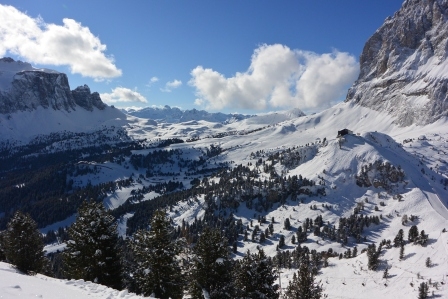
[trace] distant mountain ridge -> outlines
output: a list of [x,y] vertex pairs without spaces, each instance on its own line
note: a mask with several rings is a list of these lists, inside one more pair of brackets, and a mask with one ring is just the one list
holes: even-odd
[[406,0],[399,11],[392,17],[387,18],[384,23],[370,38],[366,43],[360,58],[360,74],[358,79],[348,91],[346,101],[353,101],[363,106],[380,111],[385,111],[396,116],[396,122],[404,127],[413,124],[423,125],[435,122],[439,119],[448,115],[448,0]]
[[199,110],[195,109],[189,110],[182,110],[177,107],[171,107],[167,105],[163,107],[147,107],[140,109],[134,109],[130,108],[121,110],[130,115],[135,116],[141,118],[151,119],[159,122],[174,123],[178,123],[190,121],[195,120],[195,121],[202,120],[213,122],[217,122],[221,123],[226,122],[232,122],[245,119],[253,116],[252,115],[234,114],[214,113],[210,113],[204,110]]
[[34,68],[28,63],[19,61],[15,61],[11,58],[0,58],[0,114],[8,114],[20,111],[32,111],[39,107],[48,108],[55,110],[74,111],[79,107],[92,112],[94,107],[100,110],[104,110],[106,106],[102,101],[97,91],[92,93],[87,85],[78,87],[74,90],[70,90],[68,79],[66,74],[51,70]]
[[176,107],[171,107],[167,105],[163,107],[147,107],[140,109],[127,108],[122,110],[124,112],[130,115],[142,118],[154,120],[160,123],[179,123],[191,121],[199,121],[201,120],[211,122],[228,124],[247,119],[254,118],[260,119],[261,118],[266,118],[267,115],[282,115],[282,117],[275,117],[274,121],[278,122],[303,116],[306,116],[300,109],[296,108],[280,112],[273,112],[257,115],[247,115],[235,113],[227,114],[218,112],[216,113],[211,113],[204,110],[190,109],[192,110],[182,110]]

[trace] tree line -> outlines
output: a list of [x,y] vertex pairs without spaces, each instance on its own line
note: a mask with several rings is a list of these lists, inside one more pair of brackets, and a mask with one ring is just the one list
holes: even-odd
[[[241,260],[231,260],[229,242],[219,229],[205,227],[195,244],[188,244],[185,239],[176,237],[176,230],[163,210],[157,210],[153,215],[148,229],[140,229],[124,242],[117,236],[117,224],[113,217],[107,212],[102,204],[94,201],[85,201],[79,209],[77,219],[68,229],[68,239],[66,248],[61,254],[61,275],[65,278],[82,279],[102,284],[119,290],[125,288],[136,293],[159,298],[182,298],[185,294],[195,298],[279,298],[280,291],[276,281],[278,274],[274,259],[267,257],[262,248],[252,254],[249,250]],[[17,270],[30,275],[37,273],[51,274],[51,261],[44,255],[42,237],[37,228],[36,222],[27,214],[17,211],[9,222],[6,230],[0,233],[0,260],[5,260],[15,266]],[[285,298],[322,298],[322,287],[315,282],[315,273],[312,269],[314,263],[310,253],[303,250],[299,260],[299,268],[285,292]]]

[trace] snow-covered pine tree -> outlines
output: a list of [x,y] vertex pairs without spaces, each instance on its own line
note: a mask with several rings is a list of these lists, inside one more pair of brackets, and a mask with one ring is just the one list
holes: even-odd
[[174,231],[164,211],[158,210],[153,215],[150,230],[140,230],[135,233],[129,245],[133,251],[136,269],[133,270],[133,274],[137,287],[146,296],[152,295],[158,298],[171,298],[173,299],[182,298],[183,290],[183,283],[180,266],[177,257],[181,250],[180,241],[173,241],[172,236]]
[[293,278],[290,282],[285,293],[285,299],[320,299],[322,296],[322,286],[315,282],[315,278],[311,270],[310,264],[305,260],[303,260],[300,265],[298,272],[293,274]]
[[5,256],[7,261],[15,266],[18,270],[28,274],[34,274],[43,270],[45,263],[45,259],[43,250],[44,246],[42,236],[38,230],[36,222],[27,214],[17,211],[7,225],[7,229],[3,237],[3,244]]
[[252,254],[248,251],[246,255],[234,269],[235,285],[238,298],[253,298],[255,299],[270,298],[274,299],[279,298],[278,285],[274,284],[277,277],[273,266],[262,249],[261,248],[257,254]]
[[69,278],[82,279],[99,283],[117,289],[121,289],[121,267],[119,250],[117,246],[118,237],[117,232],[117,225],[115,219],[105,209],[102,203],[90,202],[86,201],[80,206],[76,220],[67,231],[70,239],[67,243],[66,249],[63,253],[65,272]]
[[224,237],[219,230],[206,227],[201,234],[197,243],[194,248],[194,253],[193,264],[189,274],[189,294],[194,298],[208,298],[213,299],[230,298],[234,298],[231,273],[232,267],[229,257],[228,243],[227,238]]

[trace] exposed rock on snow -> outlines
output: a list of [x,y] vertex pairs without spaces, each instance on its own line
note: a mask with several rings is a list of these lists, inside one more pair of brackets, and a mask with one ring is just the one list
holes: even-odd
[[67,75],[56,71],[45,69],[37,69],[33,67],[28,63],[14,60],[10,58],[2,58],[0,61],[0,113],[4,114],[8,114],[20,111],[30,111],[35,110],[39,107],[48,108],[55,110],[73,111],[80,107],[92,112],[94,106],[102,111],[106,106],[101,100],[98,93],[91,93],[89,87],[85,85],[70,91]]
[[375,32],[365,45],[360,58],[360,74],[358,79],[348,92],[346,101],[353,101],[363,106],[381,111],[385,111],[397,117],[396,122],[403,127],[413,124],[425,125],[448,115],[448,98],[447,94],[448,86],[448,1],[444,0],[406,0],[400,10],[386,20],[382,26]]

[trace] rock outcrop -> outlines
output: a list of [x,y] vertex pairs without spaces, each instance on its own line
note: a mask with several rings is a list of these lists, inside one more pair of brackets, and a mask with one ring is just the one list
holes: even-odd
[[0,61],[0,114],[8,114],[20,111],[31,111],[41,107],[46,109],[63,110],[69,112],[81,108],[92,111],[94,106],[102,111],[106,106],[101,100],[100,96],[97,92],[91,93],[87,85],[81,86],[72,91],[70,89],[68,79],[66,74],[51,70],[33,68],[30,64],[8,58],[2,58]]
[[448,0],[406,0],[399,11],[392,17],[387,18],[383,24],[366,43],[360,58],[360,74],[358,79],[348,91],[346,101],[353,101],[361,105],[380,111],[385,111],[395,116],[398,124],[404,126],[414,124],[423,125],[434,122],[448,114]]

